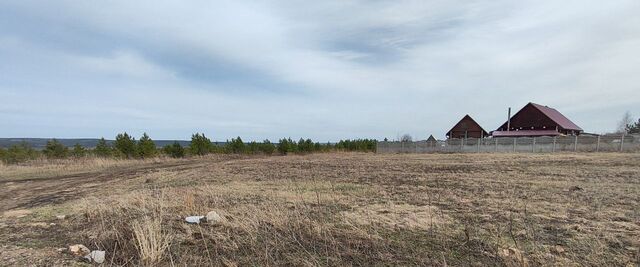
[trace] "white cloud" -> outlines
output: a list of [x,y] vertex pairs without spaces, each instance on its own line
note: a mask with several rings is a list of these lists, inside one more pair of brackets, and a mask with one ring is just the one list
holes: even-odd
[[[469,113],[489,130],[502,123],[506,107],[518,108],[531,100],[556,107],[588,131],[601,132],[613,127],[622,109],[638,109],[640,78],[634,73],[640,66],[637,48],[640,43],[640,3],[632,0],[611,2],[557,1],[353,1],[286,2],[206,1],[111,1],[109,5],[72,1],[49,3],[18,1],[0,4],[0,8],[17,15],[6,18],[18,27],[0,27],[0,69],[12,77],[0,79],[0,92],[18,104],[11,109],[0,110],[0,117],[19,116],[14,109],[46,114],[52,117],[24,116],[24,123],[32,125],[14,131],[25,136],[43,120],[63,123],[57,116],[86,117],[100,114],[110,123],[101,128],[88,122],[86,135],[97,135],[106,128],[116,130],[127,127],[158,129],[166,138],[185,138],[196,129],[209,130],[224,138],[241,135],[257,139],[285,136],[309,136],[320,140],[358,137],[393,138],[399,132],[409,132],[422,139],[432,133],[440,137],[463,115]],[[56,104],[30,103],[31,95],[54,95],[55,100],[88,103],[77,110],[56,108]],[[0,128],[18,128],[14,123],[5,121]],[[59,135],[74,135],[60,130]],[[73,120],[63,122],[72,126]]]

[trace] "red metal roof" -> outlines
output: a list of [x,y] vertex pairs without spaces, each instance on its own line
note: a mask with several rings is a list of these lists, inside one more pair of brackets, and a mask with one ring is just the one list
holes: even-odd
[[491,133],[493,137],[522,137],[531,136],[529,137],[538,136],[558,136],[561,134],[560,133],[554,130],[514,130],[510,131],[494,131]]
[[548,117],[554,121],[563,128],[567,130],[571,130],[582,131],[582,129],[558,111],[555,109],[547,106],[543,106],[538,104],[533,103],[529,103],[532,105],[543,113]]

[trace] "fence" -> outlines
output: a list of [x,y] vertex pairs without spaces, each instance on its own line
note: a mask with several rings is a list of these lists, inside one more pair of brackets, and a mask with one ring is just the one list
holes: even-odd
[[525,137],[511,138],[507,137],[478,139],[474,138],[462,139],[450,139],[443,141],[394,142],[377,142],[377,153],[425,153],[444,152],[455,153],[475,152],[479,153],[504,152],[527,152],[536,153],[545,152],[549,153],[566,151],[571,152],[623,152],[640,151],[640,135],[606,135],[602,136],[570,136],[548,137]]

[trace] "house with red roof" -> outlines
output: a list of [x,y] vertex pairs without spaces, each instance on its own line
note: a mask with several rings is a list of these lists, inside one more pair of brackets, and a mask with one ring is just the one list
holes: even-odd
[[484,138],[490,135],[469,115],[465,115],[460,121],[453,126],[453,128],[446,133],[446,138]]
[[527,137],[550,136],[573,135],[580,135],[584,130],[578,126],[557,110],[553,108],[533,103],[528,103],[507,121],[496,130],[490,133],[492,137]]

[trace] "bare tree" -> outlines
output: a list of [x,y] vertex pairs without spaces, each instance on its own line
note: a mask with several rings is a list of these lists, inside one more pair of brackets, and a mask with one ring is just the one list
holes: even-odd
[[412,142],[412,140],[413,140],[411,135],[409,134],[404,134],[401,138],[401,142]]
[[625,112],[622,118],[619,122],[617,126],[616,131],[618,133],[627,133],[627,126],[633,123],[634,122],[632,116],[628,110],[627,112]]

